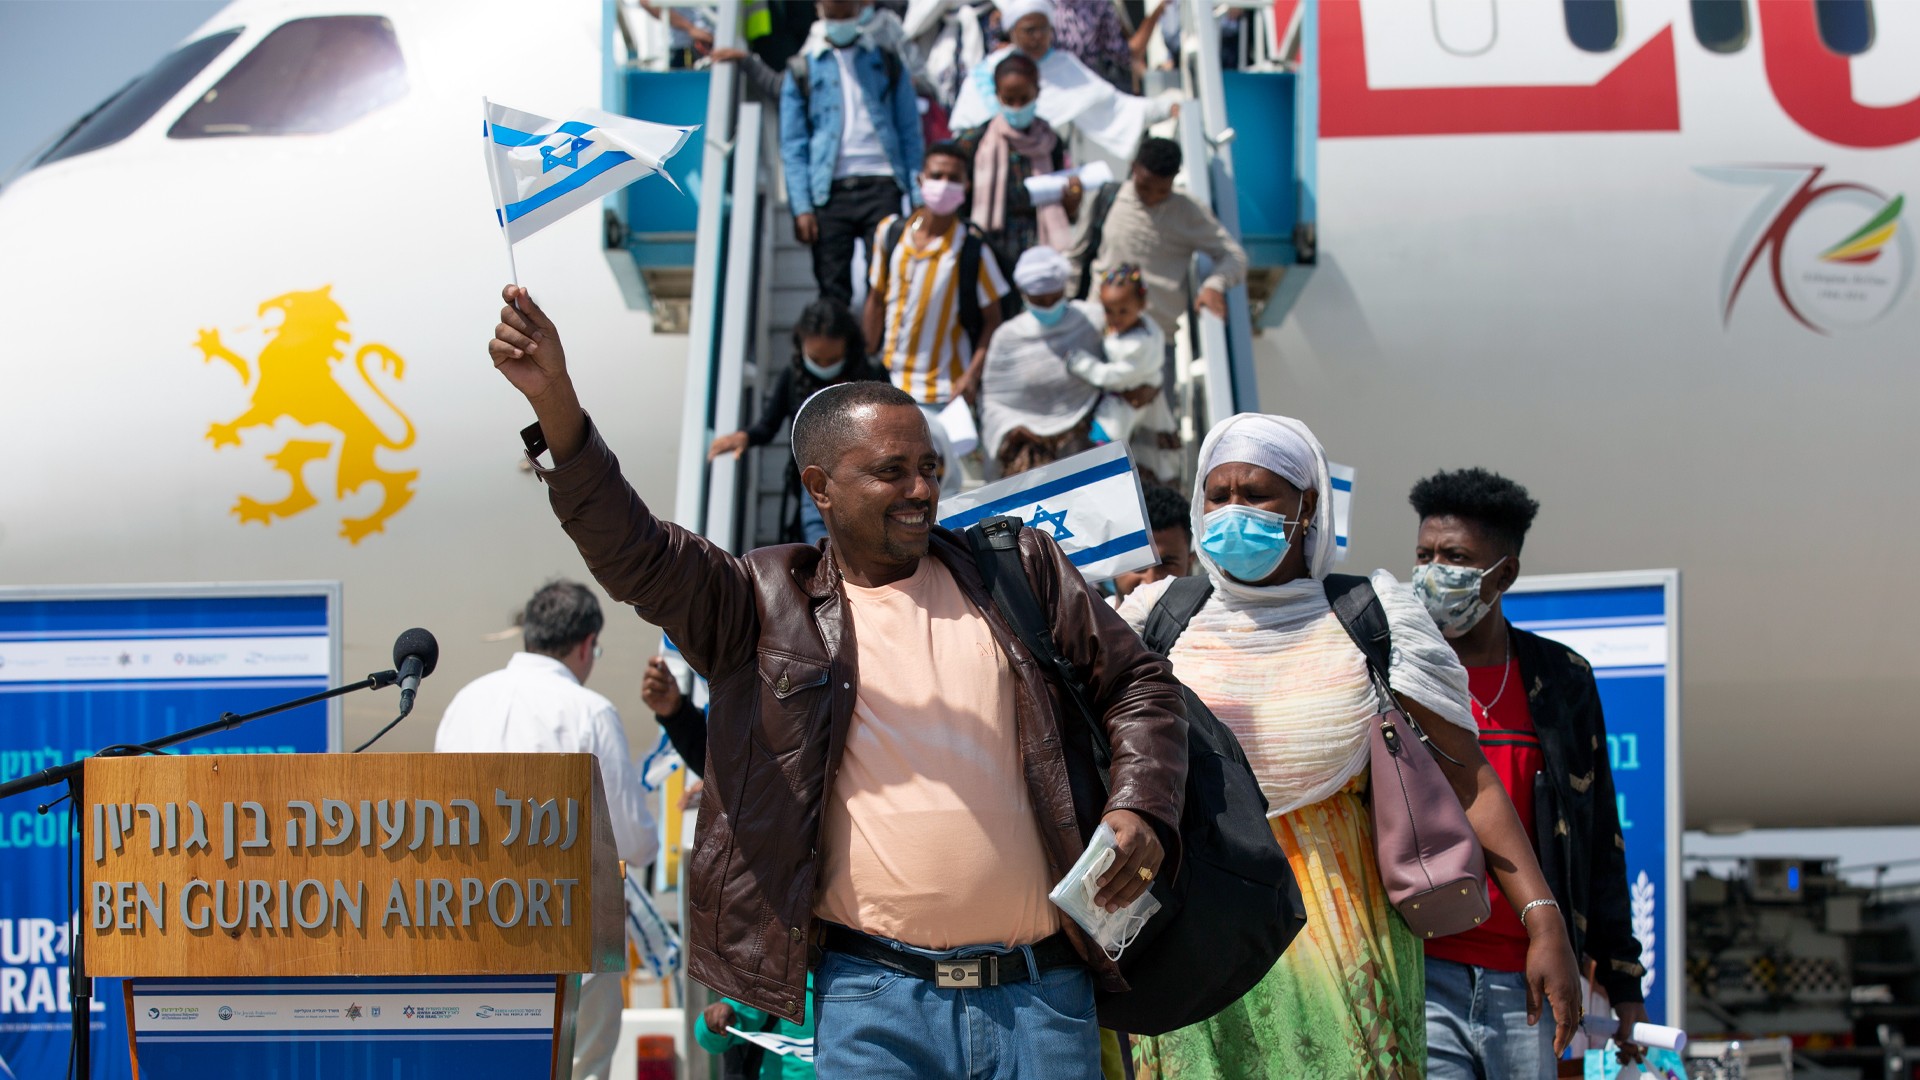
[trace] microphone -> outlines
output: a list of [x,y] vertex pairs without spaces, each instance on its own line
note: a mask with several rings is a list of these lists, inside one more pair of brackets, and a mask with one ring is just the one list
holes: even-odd
[[411,712],[418,687],[422,679],[432,674],[437,665],[439,647],[433,635],[427,630],[416,627],[403,632],[395,642],[392,657],[399,674],[400,699],[400,716],[404,717]]
[[397,716],[352,752],[363,752],[385,735],[411,712],[420,680],[432,673],[437,665],[439,647],[431,632],[421,628],[413,628],[402,633],[396,641],[393,650],[393,659],[397,669],[400,692],[399,712]]

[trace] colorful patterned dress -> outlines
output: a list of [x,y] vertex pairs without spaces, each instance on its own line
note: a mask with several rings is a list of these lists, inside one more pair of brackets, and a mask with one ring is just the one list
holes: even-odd
[[[1259,597],[1217,593],[1194,618],[1169,655],[1176,675],[1197,692],[1240,740],[1274,812],[1269,819],[1298,881],[1308,916],[1307,926],[1265,978],[1239,1001],[1207,1022],[1135,1043],[1137,1074],[1158,1080],[1245,1080],[1310,1077],[1415,1080],[1425,1075],[1424,963],[1422,946],[1388,901],[1378,873],[1367,793],[1367,729],[1380,707],[1361,656],[1326,603],[1321,582],[1312,579],[1259,590]],[[1451,695],[1450,650],[1408,589],[1382,572],[1374,578],[1396,640],[1393,686],[1458,723],[1464,714],[1464,672],[1453,662],[1462,694]],[[1120,610],[1139,629],[1165,586],[1137,589]]]

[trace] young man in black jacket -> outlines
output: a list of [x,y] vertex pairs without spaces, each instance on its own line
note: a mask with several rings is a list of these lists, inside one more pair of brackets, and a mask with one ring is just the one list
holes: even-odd
[[[1588,661],[1564,646],[1511,626],[1504,617],[1501,597],[1519,576],[1521,547],[1539,507],[1523,487],[1505,477],[1477,468],[1434,474],[1415,485],[1409,499],[1420,517],[1413,584],[1467,670],[1482,749],[1501,777],[1530,834],[1556,900],[1563,909],[1577,950],[1595,963],[1595,977],[1624,1023],[1645,1022],[1640,945],[1633,936],[1625,854],[1598,691]],[[1496,900],[1488,922],[1470,932],[1427,942],[1428,1076],[1434,1080],[1492,1076],[1551,1079],[1555,1074],[1549,1023],[1527,1027],[1523,974],[1526,936],[1521,919]],[[1639,1060],[1640,1047],[1623,1044],[1622,1058]]]

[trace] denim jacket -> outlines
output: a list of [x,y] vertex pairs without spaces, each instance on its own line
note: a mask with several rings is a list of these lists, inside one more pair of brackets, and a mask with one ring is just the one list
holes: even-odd
[[[780,144],[791,210],[795,216],[813,212],[829,200],[843,127],[841,69],[830,48],[821,48],[807,58],[810,91],[804,98],[790,73],[783,75],[780,106]],[[888,84],[888,66],[877,49],[857,44],[854,64],[874,128],[901,190],[909,194],[915,206],[921,202],[917,179],[924,151],[917,100],[903,64],[895,68],[892,85]]]

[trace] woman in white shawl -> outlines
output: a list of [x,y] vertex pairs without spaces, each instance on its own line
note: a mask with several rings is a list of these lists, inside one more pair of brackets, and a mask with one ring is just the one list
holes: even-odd
[[[1217,424],[1202,445],[1191,510],[1196,553],[1214,590],[1169,653],[1175,672],[1236,733],[1268,798],[1272,828],[1290,861],[1307,908],[1308,925],[1256,989],[1212,1020],[1137,1044],[1141,1077],[1221,1079],[1306,1076],[1407,1079],[1426,1076],[1423,946],[1389,903],[1380,880],[1368,801],[1369,728],[1383,706],[1361,655],[1331,609],[1323,587],[1335,550],[1330,479],[1324,452],[1305,425],[1291,418],[1241,413]],[[1479,751],[1465,671],[1413,591],[1382,569],[1370,576],[1393,635],[1388,683],[1437,745],[1467,767],[1443,765],[1485,849],[1489,869],[1516,908],[1551,895],[1506,792]],[[1528,916],[1530,1002],[1551,1000],[1558,1052],[1580,1020],[1570,938],[1556,908],[1537,904]],[[1138,631],[1171,582],[1157,582],[1133,592],[1119,610]]]
[[1173,102],[1123,93],[1068,51],[1053,48],[1053,0],[1000,0],[997,6],[1011,43],[985,56],[962,85],[948,121],[954,132],[972,128],[990,121],[998,110],[993,78],[998,62],[1017,47],[1040,66],[1041,88],[1037,104],[1037,115],[1062,132],[1070,127],[1116,159],[1130,162],[1148,126],[1175,113]]
[[1022,253],[1012,276],[1027,302],[1027,309],[998,328],[989,344],[980,386],[980,421],[983,451],[997,475],[1014,475],[1089,448],[1092,413],[1102,391],[1072,374],[1069,362],[1077,357],[1098,358],[1104,353],[1101,332],[1065,295],[1073,271],[1070,262],[1054,248],[1039,246]]

